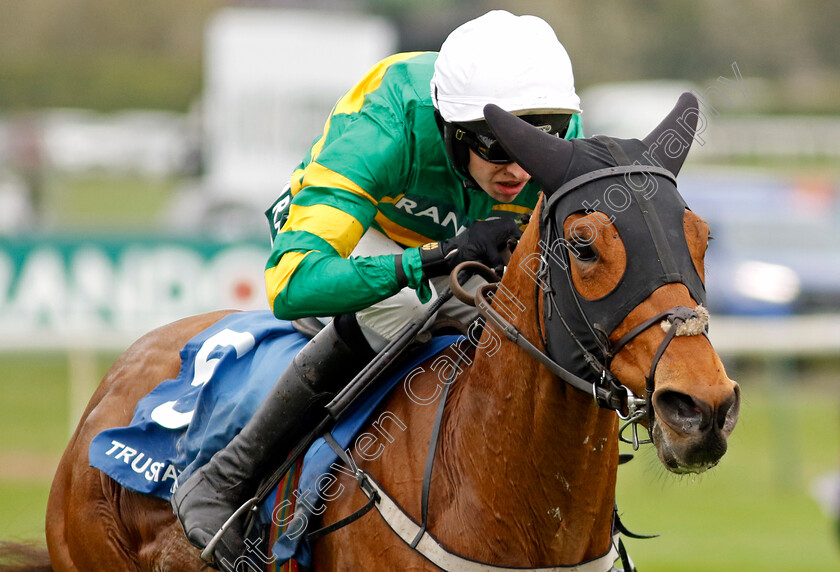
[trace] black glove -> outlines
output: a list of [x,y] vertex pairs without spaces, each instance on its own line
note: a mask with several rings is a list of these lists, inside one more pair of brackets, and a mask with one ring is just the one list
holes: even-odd
[[513,248],[522,234],[515,221],[508,218],[503,218],[477,222],[460,234],[445,241],[426,244],[420,247],[420,254],[423,272],[426,277],[446,276],[455,266],[464,261],[478,261],[494,269],[504,265],[500,253],[507,247]]

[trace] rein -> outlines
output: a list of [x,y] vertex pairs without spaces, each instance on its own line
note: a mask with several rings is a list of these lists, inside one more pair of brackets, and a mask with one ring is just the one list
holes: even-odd
[[464,290],[456,280],[451,280],[450,289],[455,297],[466,304],[474,306],[484,318],[491,321],[508,339],[521,347],[532,357],[541,363],[555,375],[577,389],[593,395],[595,399],[600,405],[616,410],[622,409],[626,404],[619,390],[623,386],[605,387],[601,384],[595,384],[574,374],[563,367],[529,341],[522,333],[491,306],[491,297],[498,288],[499,279],[493,270],[478,262],[466,261],[459,264],[453,271],[453,275],[465,272],[477,273],[489,282],[479,286],[474,295]]
[[[464,262],[451,271],[450,289],[456,297],[473,306],[511,341],[567,384],[592,396],[597,406],[615,411],[624,422],[619,429],[618,439],[632,445],[634,450],[653,439],[641,440],[638,434],[638,424],[646,419],[651,432],[655,420],[652,399],[655,388],[655,373],[662,356],[676,336],[706,334],[708,312],[700,305],[693,309],[680,305],[658,313],[635,326],[615,343],[610,342],[608,332],[616,327],[611,320],[624,316],[658,287],[667,283],[682,282],[701,305],[704,298],[702,281],[697,285],[680,273],[680,264],[685,265],[685,252],[676,254],[672,251],[658,211],[645,196],[644,207],[640,207],[634,218],[648,233],[655,251],[645,259],[658,262],[661,272],[649,278],[644,266],[635,273],[642,281],[624,285],[625,298],[604,307],[600,314],[609,317],[605,322],[591,320],[584,309],[585,302],[572,295],[571,307],[577,307],[577,316],[569,316],[584,325],[584,331],[574,329],[560,310],[555,294],[564,290],[555,290],[551,278],[550,251],[540,256],[539,282],[535,291],[538,298],[541,284],[545,285],[545,322],[559,321],[572,343],[559,349],[540,334],[543,349],[538,348],[492,306],[492,297],[499,287],[498,278],[492,270],[476,262]],[[374,506],[386,522],[408,546],[442,569],[454,572],[512,572],[516,570],[538,572],[601,572],[614,570],[612,564],[620,556],[626,570],[635,570],[618,536],[622,527],[614,514],[612,539],[608,551],[594,560],[575,565],[537,568],[507,568],[468,559],[448,551],[427,531],[429,487],[447,391],[441,396],[428,450],[421,497],[422,524],[418,525],[366,472],[354,466],[352,461],[327,433],[324,437],[339,457],[355,469],[355,476],[362,490],[369,500],[360,510],[335,524],[312,534],[311,538],[317,538],[355,520]],[[541,214],[540,233],[547,245],[554,244],[553,238],[561,239],[553,216],[563,196],[580,187],[603,179],[636,173],[655,175],[675,184],[674,175],[666,169],[649,165],[631,165],[621,149],[611,140],[605,144],[621,165],[592,171],[567,182],[550,196]],[[638,397],[611,372],[610,363],[617,354],[640,335],[655,324],[661,324],[666,333],[655,352],[646,378],[644,397]],[[591,381],[561,366],[549,353],[579,351],[580,367],[592,369],[597,380]],[[457,278],[465,269],[475,271],[488,281],[471,297],[463,290]],[[564,249],[559,266],[564,272],[569,288],[575,291],[569,265],[569,253]],[[677,208],[686,208],[675,190],[669,215]],[[590,336],[602,359],[593,354],[583,340]],[[632,439],[622,436],[628,427],[632,429]],[[670,229],[677,225],[670,219]]]
[[[695,269],[686,244],[674,240],[675,233],[682,230],[683,212],[687,207],[677,191],[675,174],[661,166],[631,162],[626,149],[614,139],[596,137],[616,162],[615,166],[596,169],[567,181],[548,196],[540,213],[541,252],[536,297],[543,291],[546,335],[554,333],[555,337],[540,335],[543,348],[541,362],[551,361],[550,370],[572,386],[591,393],[599,407],[615,410],[624,422],[619,431],[619,439],[637,449],[642,442],[638,435],[638,424],[646,418],[651,429],[654,422],[653,393],[655,388],[654,377],[660,359],[675,336],[705,334],[709,314],[702,306],[705,296],[704,286]],[[596,300],[584,300],[577,294],[571,272],[570,244],[564,238],[558,222],[586,206],[588,212],[604,198],[609,189],[627,189],[622,186],[632,174],[663,181],[663,188],[656,187],[650,194],[634,192],[633,197],[612,220],[619,232],[630,239],[636,250],[627,250],[628,267],[618,285],[608,294]],[[617,379],[610,369],[611,360],[628,344],[653,325],[661,322],[666,334],[656,351],[645,379],[645,396],[637,396]],[[613,344],[608,335],[634,308],[659,287],[669,283],[682,283],[699,305],[694,309],[680,305],[664,311],[637,325]],[[493,313],[488,300],[494,286],[476,292],[476,305],[481,313],[497,324],[511,341],[523,346],[520,333],[497,312]],[[574,374],[562,369],[550,358],[551,354],[562,356],[577,368]],[[587,368],[594,374],[595,382],[584,379]],[[632,439],[624,438],[624,430],[632,427]],[[533,355],[536,348],[528,342],[526,350]],[[562,328],[550,328],[550,322],[562,323]],[[565,330],[566,342],[555,332]],[[561,289],[554,284],[552,278],[563,283]],[[554,244],[567,245],[554,252]],[[572,194],[581,202],[571,200]]]

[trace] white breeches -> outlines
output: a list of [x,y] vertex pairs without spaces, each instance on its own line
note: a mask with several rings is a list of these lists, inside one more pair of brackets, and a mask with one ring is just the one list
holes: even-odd
[[[390,297],[356,313],[357,320],[368,342],[374,351],[379,351],[391,340],[395,338],[401,329],[408,323],[423,316],[432,302],[448,284],[449,276],[444,276],[430,279],[432,297],[428,303],[422,305],[415,290],[407,287]],[[404,248],[375,229],[368,229],[350,256],[372,256],[403,253]],[[442,306],[436,315],[454,318],[467,324],[477,316],[476,309],[452,298]],[[466,290],[472,291],[485,280],[475,276],[465,283]],[[431,319],[426,326],[432,325]]]

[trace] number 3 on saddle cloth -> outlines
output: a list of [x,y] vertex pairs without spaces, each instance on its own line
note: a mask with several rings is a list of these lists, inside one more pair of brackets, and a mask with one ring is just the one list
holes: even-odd
[[[169,501],[176,481],[183,482],[222,448],[244,427],[273,386],[278,377],[308,340],[287,321],[279,320],[267,311],[230,314],[189,341],[180,352],[182,363],[178,377],[163,382],[137,403],[130,426],[104,430],[92,440],[89,451],[90,465],[101,470],[126,488]],[[260,508],[256,537],[272,547],[271,570],[297,571],[296,562],[308,567],[311,557],[304,533],[313,522],[312,513],[319,506],[317,486],[326,487],[324,476],[338,469],[337,454],[320,438],[283,480]],[[394,386],[422,361],[458,340],[458,336],[441,336],[433,339],[385,379],[380,381],[344,413],[331,433],[342,447],[347,448],[380,402]],[[278,466],[285,460],[277,459]]]

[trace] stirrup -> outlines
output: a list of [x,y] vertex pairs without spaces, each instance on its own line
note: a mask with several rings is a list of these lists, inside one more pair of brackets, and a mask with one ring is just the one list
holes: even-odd
[[203,561],[209,564],[213,564],[216,562],[215,555],[216,546],[224,534],[233,524],[233,523],[245,513],[255,509],[258,505],[259,499],[255,497],[250,499],[241,506],[229,517],[218,531],[214,535],[201,552],[200,557]]

